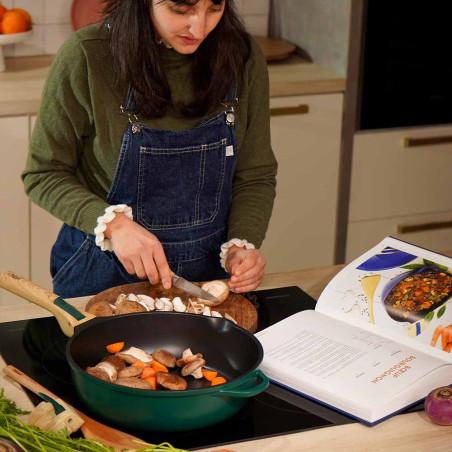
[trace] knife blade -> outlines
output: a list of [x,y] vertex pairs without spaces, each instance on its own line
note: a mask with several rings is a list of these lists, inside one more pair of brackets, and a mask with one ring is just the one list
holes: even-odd
[[172,282],[173,286],[191,295],[195,296],[199,298],[206,299],[217,303],[221,303],[219,299],[210,293],[181,277],[173,273],[172,278]]

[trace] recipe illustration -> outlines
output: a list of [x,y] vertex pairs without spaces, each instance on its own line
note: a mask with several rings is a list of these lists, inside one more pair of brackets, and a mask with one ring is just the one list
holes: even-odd
[[448,257],[416,246],[388,236],[379,244],[351,263],[332,280],[323,292],[316,306],[316,310],[356,325],[373,324],[375,328],[406,337],[447,353],[451,353],[452,347],[452,259]]

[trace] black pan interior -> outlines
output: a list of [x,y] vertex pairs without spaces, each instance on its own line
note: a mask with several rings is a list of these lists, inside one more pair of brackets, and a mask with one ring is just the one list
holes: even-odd
[[[193,353],[202,353],[206,363],[206,368],[217,371],[219,376],[223,376],[229,382],[247,374],[258,367],[263,357],[262,347],[256,338],[250,333],[225,319],[192,314],[169,312],[151,312],[108,317],[97,318],[77,327],[75,334],[68,343],[67,352],[81,369],[85,370],[87,366],[94,366],[109,354],[105,347],[109,344],[124,341],[124,349],[134,346],[150,353],[157,349],[164,349],[174,354],[177,358],[181,358],[183,350],[190,348]],[[210,386],[210,382],[203,379],[199,381],[191,377],[187,377],[188,389],[197,389]],[[180,368],[170,370],[171,373],[180,374]]]

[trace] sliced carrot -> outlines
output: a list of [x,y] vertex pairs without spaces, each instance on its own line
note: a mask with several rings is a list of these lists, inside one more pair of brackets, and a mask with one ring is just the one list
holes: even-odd
[[140,377],[143,379],[148,379],[146,378],[151,377],[155,376],[155,370],[151,367],[144,367],[143,371]]
[[435,347],[437,341],[439,337],[443,330],[443,328],[442,326],[438,326],[435,330],[431,340],[431,346]]
[[134,362],[131,366],[137,366],[142,368],[143,370],[146,367],[144,363],[140,360],[138,360]]
[[210,371],[206,369],[202,369],[202,373],[205,379],[206,379],[209,381],[215,380],[213,379],[216,378],[218,373],[215,371]]
[[124,342],[119,342],[111,344],[110,344],[106,346],[106,348],[108,352],[113,354],[118,352],[121,351],[124,346]]
[[452,342],[449,342],[445,347],[443,350],[449,353],[451,353],[452,347]]
[[225,378],[221,377],[217,377],[212,380],[211,385],[212,386],[220,385],[225,383],[228,381]]
[[152,368],[156,371],[154,372],[164,372],[168,373],[168,371],[167,367],[160,363],[154,360],[153,359],[151,366],[152,364]]
[[149,382],[151,385],[153,390],[156,390],[156,377],[154,376],[150,376],[144,379]]

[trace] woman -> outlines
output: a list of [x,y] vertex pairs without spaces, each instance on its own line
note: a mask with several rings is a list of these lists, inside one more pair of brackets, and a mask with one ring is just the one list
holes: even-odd
[[233,0],[105,0],[105,23],[87,27],[72,34],[58,52],[47,79],[23,177],[26,192],[31,200],[65,222],[52,250],[51,269],[55,292],[64,297],[94,294],[116,285],[134,282],[147,277],[154,284],[161,280],[167,289],[171,286],[171,270],[189,280],[197,281],[231,277],[230,285],[237,293],[252,290],[258,286],[264,274],[265,260],[257,248],[261,245],[271,213],[275,191],[276,162],[270,146],[268,96],[268,77],[265,60],[258,46],[245,32],[234,10]]

